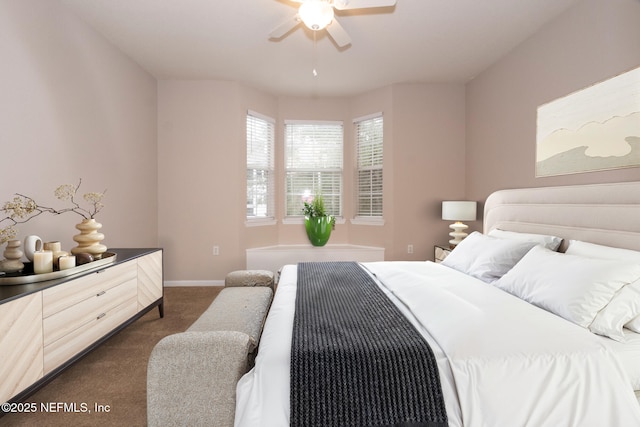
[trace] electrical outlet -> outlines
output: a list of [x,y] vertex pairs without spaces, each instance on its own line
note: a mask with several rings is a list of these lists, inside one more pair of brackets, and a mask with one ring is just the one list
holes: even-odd
[[414,248],[412,244],[409,244],[407,247],[407,253],[409,254],[413,254],[414,252]]
[[213,254],[214,256],[218,256],[219,254],[219,246],[215,245],[213,247]]

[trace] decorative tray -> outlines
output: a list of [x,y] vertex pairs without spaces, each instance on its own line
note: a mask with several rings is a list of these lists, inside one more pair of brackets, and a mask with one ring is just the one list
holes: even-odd
[[91,271],[112,263],[116,261],[116,253],[105,252],[100,259],[68,269],[62,270],[56,270],[50,273],[34,274],[33,269],[33,263],[25,261],[23,271],[14,273],[7,273],[0,275],[0,286],[5,285],[17,285],[26,284],[62,278],[83,272]]

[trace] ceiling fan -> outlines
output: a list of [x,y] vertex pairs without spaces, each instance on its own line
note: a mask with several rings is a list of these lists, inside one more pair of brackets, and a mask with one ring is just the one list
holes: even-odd
[[273,30],[270,34],[270,38],[275,39],[279,39],[283,37],[302,22],[310,29],[314,31],[326,29],[330,36],[339,47],[344,47],[351,43],[351,38],[339,23],[334,15],[334,8],[339,11],[346,10],[370,8],[395,6],[397,0],[290,0],[301,4],[297,13]]

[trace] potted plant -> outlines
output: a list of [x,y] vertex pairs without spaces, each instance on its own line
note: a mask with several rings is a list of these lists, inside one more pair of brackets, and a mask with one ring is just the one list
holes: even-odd
[[335,218],[332,216],[326,213],[323,196],[318,193],[313,199],[304,201],[303,211],[305,216],[305,228],[310,241],[315,246],[324,246],[330,238],[331,232],[335,225]]

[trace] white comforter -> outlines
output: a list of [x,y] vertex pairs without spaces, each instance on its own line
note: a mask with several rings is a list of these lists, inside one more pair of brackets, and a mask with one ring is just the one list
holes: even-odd
[[[628,379],[616,357],[597,337],[586,330],[518,299],[492,286],[444,266],[429,262],[383,262],[362,264],[379,279],[380,284],[430,344],[437,359],[450,426],[640,426],[640,409]],[[236,426],[289,426],[289,378],[291,337],[296,291],[296,265],[284,267],[275,298],[265,326],[255,367],[240,380],[237,389]]]

